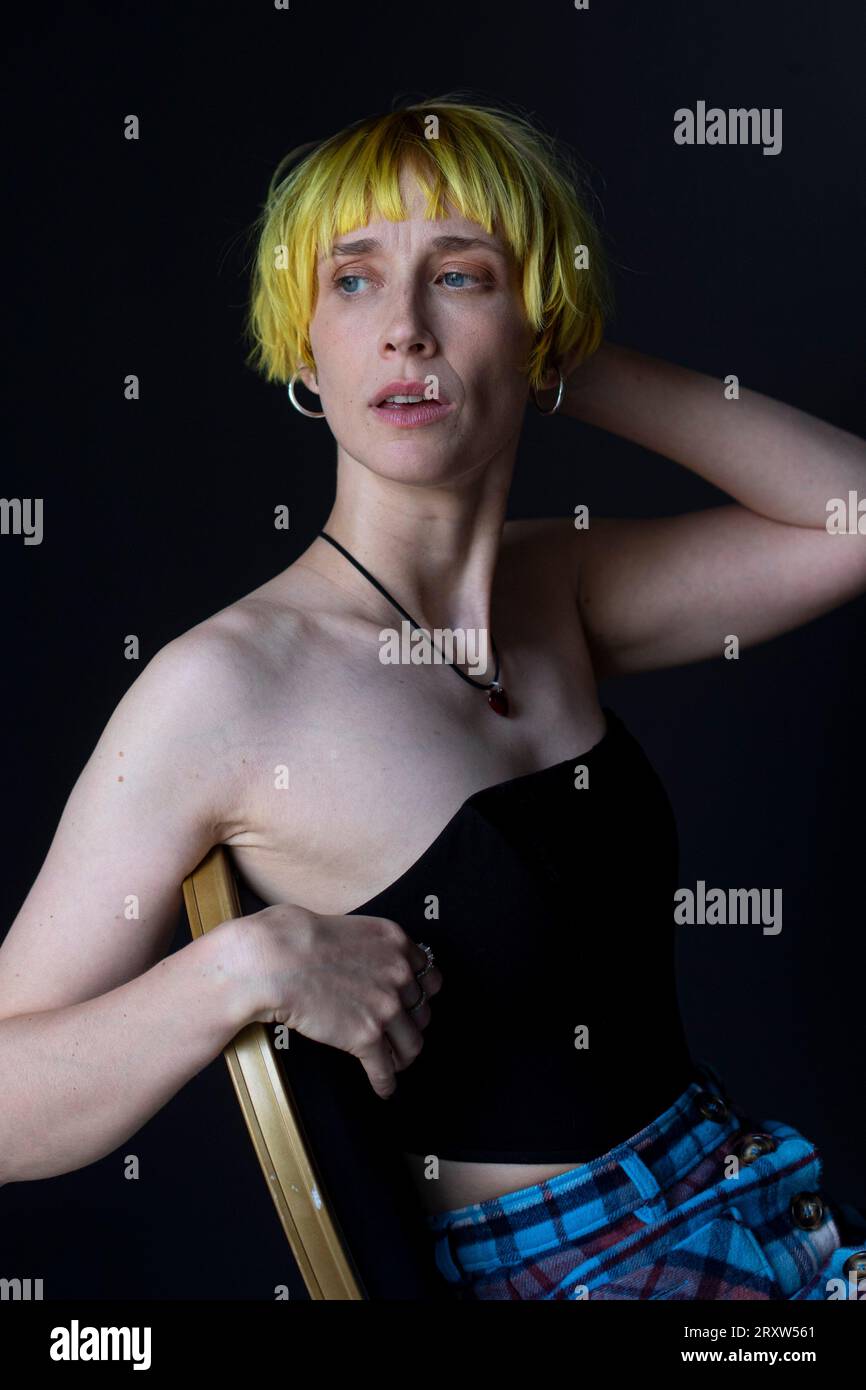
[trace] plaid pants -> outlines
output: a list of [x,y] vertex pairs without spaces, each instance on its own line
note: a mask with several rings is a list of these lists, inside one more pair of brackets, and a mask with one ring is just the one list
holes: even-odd
[[697,1077],[668,1110],[635,1135],[598,1158],[544,1182],[479,1203],[426,1216],[435,1241],[436,1264],[458,1299],[866,1300],[866,1220],[862,1211],[821,1194],[822,1162],[816,1148],[793,1127],[775,1120],[752,1121],[737,1112],[712,1066],[699,1061]]

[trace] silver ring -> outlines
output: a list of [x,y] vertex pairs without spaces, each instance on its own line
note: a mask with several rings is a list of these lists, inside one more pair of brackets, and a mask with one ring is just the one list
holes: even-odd
[[419,982],[420,997],[416,1004],[408,1009],[409,1014],[410,1013],[414,1012],[423,1006],[428,997],[422,985]]
[[430,946],[422,942],[418,942],[417,945],[424,950],[428,958],[427,964],[423,970],[415,972],[415,978],[420,981],[435,966],[435,956]]
[[287,384],[288,395],[292,405],[301,413],[306,416],[312,418],[324,418],[326,412],[322,411],[312,411],[301,405],[295,396],[294,391],[294,384],[300,375],[301,369],[298,369]]
[[543,410],[538,405],[536,390],[532,387],[532,393],[536,407],[542,415],[551,415],[557,412],[561,404],[564,395],[565,385],[561,370],[558,366],[559,383],[556,400],[554,405],[551,409]]

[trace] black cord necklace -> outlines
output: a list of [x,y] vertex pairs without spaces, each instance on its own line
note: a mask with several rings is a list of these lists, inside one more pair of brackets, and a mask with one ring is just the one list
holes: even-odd
[[[477,688],[486,689],[489,707],[499,715],[507,716],[509,712],[509,700],[503,686],[499,681],[500,663],[495,641],[491,632],[491,643],[495,660],[495,673],[492,682],[481,682],[469,676],[453,663],[447,662],[441,663],[449,666],[464,680]],[[317,534],[325,539],[348,559],[417,630],[422,630],[412,617],[393,597],[375,577],[338,542],[322,530]],[[438,653],[439,648],[434,645],[430,637],[431,644]]]

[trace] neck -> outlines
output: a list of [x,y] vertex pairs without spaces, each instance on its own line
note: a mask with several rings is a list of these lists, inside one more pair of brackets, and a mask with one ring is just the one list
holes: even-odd
[[[415,484],[381,477],[339,451],[336,498],[323,528],[372,574],[422,628],[490,630],[493,588],[512,468],[490,467],[444,485]],[[349,561],[325,541],[321,540],[317,564],[339,579],[367,617],[386,626],[398,626],[402,616]]]

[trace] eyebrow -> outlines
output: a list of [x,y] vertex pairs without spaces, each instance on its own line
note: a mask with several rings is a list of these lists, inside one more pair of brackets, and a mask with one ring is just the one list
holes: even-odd
[[[432,250],[460,251],[478,248],[489,250],[505,258],[505,252],[495,243],[485,238],[450,235],[443,235],[432,239],[429,244]],[[377,252],[383,249],[381,241],[375,238],[362,238],[349,242],[334,243],[330,257],[324,256],[323,260]]]

